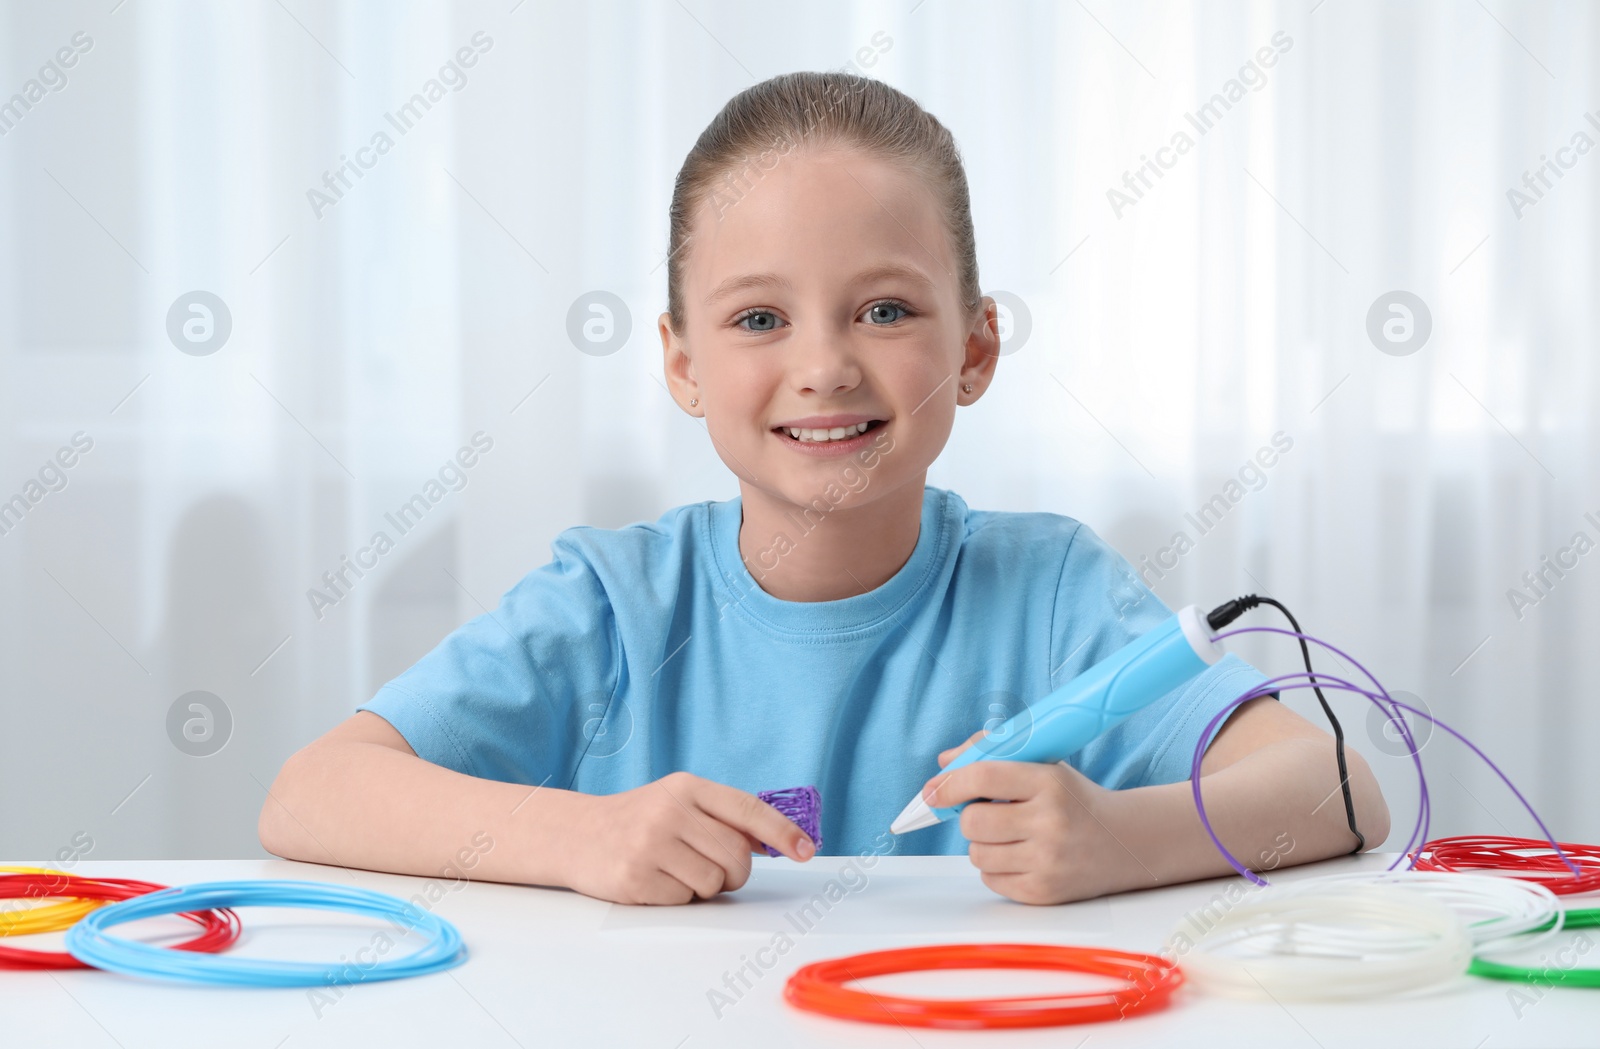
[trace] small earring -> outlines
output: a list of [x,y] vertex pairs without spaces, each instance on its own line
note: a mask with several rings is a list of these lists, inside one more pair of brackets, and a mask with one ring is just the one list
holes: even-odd
[[698,405],[698,398],[692,398],[689,403],[690,407],[694,407]]
[[973,386],[969,383],[963,383],[962,388],[963,392],[969,394],[973,391]]

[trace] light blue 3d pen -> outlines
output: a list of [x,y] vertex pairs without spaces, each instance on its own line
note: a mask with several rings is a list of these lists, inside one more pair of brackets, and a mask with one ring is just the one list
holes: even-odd
[[[980,760],[1004,760],[1054,763],[1065,759],[1120,721],[1192,679],[1224,656],[1224,649],[1212,640],[1205,614],[1192,604],[1011,718],[966,749],[944,768],[945,773]],[[967,802],[951,807],[930,807],[919,792],[890,827],[895,835],[910,832],[956,817]]]

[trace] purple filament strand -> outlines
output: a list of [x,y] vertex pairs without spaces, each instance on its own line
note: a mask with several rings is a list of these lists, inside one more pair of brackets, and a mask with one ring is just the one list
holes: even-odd
[[1419,818],[1401,858],[1387,869],[1393,870],[1402,861],[1414,867],[1415,851],[1428,840],[1427,833],[1431,816],[1431,804],[1419,749],[1401,710],[1409,711],[1442,728],[1464,744],[1497,774],[1533,818],[1557,854],[1576,877],[1581,877],[1581,871],[1564,852],[1536,811],[1505,773],[1474,743],[1452,727],[1430,714],[1393,699],[1382,685],[1360,662],[1332,645],[1306,634],[1274,627],[1245,627],[1217,634],[1211,640],[1216,641],[1244,633],[1271,633],[1302,639],[1334,653],[1357,667],[1378,691],[1373,692],[1325,672],[1287,674],[1270,679],[1231,702],[1206,724],[1196,748],[1191,769],[1191,784],[1200,819],[1212,841],[1235,870],[1255,884],[1264,886],[1268,883],[1238,861],[1220,842],[1206,815],[1200,789],[1200,769],[1207,741],[1216,727],[1236,708],[1246,702],[1285,689],[1308,689],[1321,685],[1365,696],[1390,715],[1406,745],[1418,773],[1419,787]]
[[[1396,701],[1360,662],[1332,645],[1313,637],[1280,628],[1262,627],[1238,628],[1216,636],[1215,640],[1250,632],[1273,633],[1307,640],[1347,660],[1358,668],[1381,694],[1381,701],[1378,695],[1324,674],[1302,675],[1315,681],[1326,678],[1335,681],[1345,690],[1365,695],[1384,709],[1383,702],[1387,701],[1394,710],[1388,711],[1399,728],[1421,776],[1422,770],[1419,753],[1400,709],[1409,710],[1444,729],[1467,746],[1499,776],[1533,818],[1564,863],[1579,877],[1579,870],[1565,854],[1533,807],[1506,775],[1484,752],[1458,731],[1429,714]],[[1426,843],[1427,836],[1425,831],[1419,844],[1415,837],[1408,843],[1407,854],[1416,846]],[[1422,804],[1431,813],[1424,777]]]
[[[1290,688],[1308,689],[1314,686],[1310,683],[1280,684],[1309,676],[1301,672],[1272,679],[1232,701],[1209,722],[1203,732],[1191,770],[1191,784],[1200,818],[1208,834],[1232,867],[1253,883],[1264,886],[1268,883],[1239,863],[1220,842],[1206,815],[1200,789],[1200,765],[1204,752],[1203,743],[1219,723],[1235,709],[1247,702]],[[1407,745],[1414,762],[1418,766],[1419,796],[1418,821],[1402,855],[1388,869],[1393,870],[1403,862],[1409,862],[1418,842],[1427,840],[1427,830],[1431,816],[1431,803],[1417,748],[1402,717],[1397,716],[1395,720]],[[1319,672],[1315,676],[1317,686],[1365,694],[1378,703],[1377,697],[1334,676]]]
[[[820,854],[822,846],[820,815],[821,802],[819,793],[814,786],[806,786],[759,792],[757,796],[795,823],[809,836],[816,848],[816,853]],[[777,857],[783,854],[763,842],[763,846],[769,856]]]

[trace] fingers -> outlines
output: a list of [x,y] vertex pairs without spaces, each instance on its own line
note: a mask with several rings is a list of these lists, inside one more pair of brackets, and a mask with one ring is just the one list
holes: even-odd
[[983,736],[988,731],[981,729],[962,742],[940,752],[939,756],[941,763],[956,756]]
[[792,859],[803,862],[815,854],[815,845],[797,825],[776,809],[753,794],[709,780],[699,780],[695,785],[695,798],[703,810],[717,820],[749,836],[754,843],[765,842]]
[[708,813],[702,815],[687,828],[683,838],[690,846],[722,869],[724,873],[723,891],[737,890],[747,882],[751,872],[752,844],[746,834],[717,820]]
[[[725,871],[725,888],[737,889],[747,882],[751,868],[750,856],[758,850],[765,853],[760,843],[747,831],[720,816],[720,804],[737,806],[741,797],[776,816],[791,830],[797,830],[793,823],[754,796],[730,787],[680,771],[657,781],[674,800],[677,810],[674,821],[680,828],[679,837]],[[735,797],[717,799],[726,792]]]
[[938,762],[941,768],[946,765],[975,742],[987,735],[987,729],[980,729],[962,743],[941,752],[938,756]]
[[[660,857],[661,871],[689,890],[690,898],[709,899],[719,894],[725,889],[727,873],[723,867],[686,842],[680,840],[668,846]],[[688,902],[675,899],[671,902]]]
[[969,860],[974,867],[988,875],[998,876],[1028,873],[1037,865],[1021,843],[992,844],[988,843],[974,843],[969,846]]
[[959,815],[959,830],[969,843],[969,851],[978,845],[999,846],[1022,842],[1032,836],[1034,811],[1028,803],[1001,802],[977,802],[967,805]]
[[1037,880],[1035,872],[994,873],[984,870],[980,875],[980,879],[986,887],[1000,895],[1024,904],[1039,905],[1062,901],[1053,900],[1040,894],[1033,886]]
[[994,759],[978,761],[951,772],[942,773],[932,778],[923,789],[924,800],[932,807],[949,807],[976,799],[1019,801],[1033,797],[1050,784],[1051,764]]

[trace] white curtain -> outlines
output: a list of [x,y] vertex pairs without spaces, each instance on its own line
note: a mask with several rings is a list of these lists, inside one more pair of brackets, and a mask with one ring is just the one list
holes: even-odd
[[[1586,742],[1600,735],[1594,695],[1600,552],[1600,485],[1595,485],[1597,272],[1600,118],[1600,13],[1582,3],[980,4],[949,1],[765,6],[726,2],[565,4],[138,3],[0,5],[0,104],[40,80],[30,104],[0,113],[0,501],[22,494],[27,508],[0,523],[0,788],[0,856],[48,858],[88,834],[96,857],[256,855],[254,816],[280,762],[543,561],[562,527],[653,519],[672,505],[738,494],[701,428],[665,396],[655,319],[665,303],[666,212],[673,176],[694,139],[729,96],[769,75],[850,65],[909,92],[954,131],[968,165],[983,286],[1007,302],[1008,344],[993,390],[966,411],[929,479],[981,508],[1069,513],[1108,537],[1172,606],[1259,591],[1488,750],[1563,839],[1600,840],[1600,819],[1581,803]],[[1463,746],[1435,731],[1424,746],[1437,833],[1536,831],[1511,794]],[[1350,742],[1378,767],[1402,845],[1417,805],[1413,770],[1360,700],[1333,694]],[[614,354],[579,353],[567,331],[573,301],[597,289],[622,299],[632,331]],[[226,304],[232,331],[215,353],[180,352],[167,319],[197,289]],[[1430,334],[1412,351],[1380,334],[1395,291]],[[1245,638],[1235,647],[1265,669],[1295,670],[1293,646]],[[93,443],[69,468],[46,468],[80,431]],[[1320,723],[1314,699],[1285,700]]]

